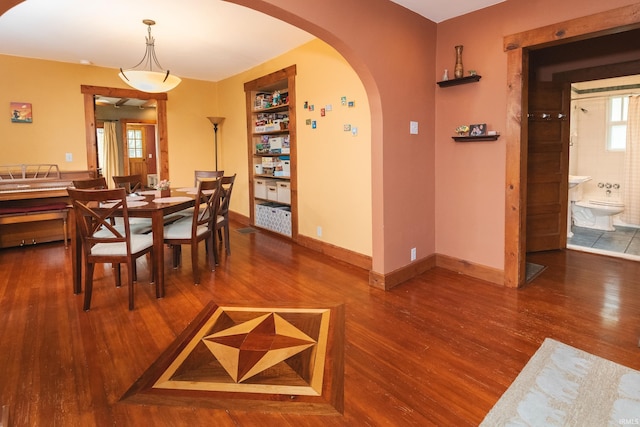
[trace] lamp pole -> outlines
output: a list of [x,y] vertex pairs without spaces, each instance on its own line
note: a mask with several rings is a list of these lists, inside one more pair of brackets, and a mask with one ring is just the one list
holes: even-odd
[[215,152],[215,169],[217,172],[218,168],[218,136],[217,138],[218,127],[224,120],[226,118],[222,117],[207,117],[212,124],[213,124],[214,130]]

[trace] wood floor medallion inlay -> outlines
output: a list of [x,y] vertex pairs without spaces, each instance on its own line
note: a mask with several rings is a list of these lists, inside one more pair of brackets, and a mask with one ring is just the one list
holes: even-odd
[[211,302],[166,351],[123,396],[121,401],[130,403],[165,404],[231,409],[277,411],[291,413],[341,414],[343,410],[343,381],[344,309],[342,305],[324,308],[219,306]]

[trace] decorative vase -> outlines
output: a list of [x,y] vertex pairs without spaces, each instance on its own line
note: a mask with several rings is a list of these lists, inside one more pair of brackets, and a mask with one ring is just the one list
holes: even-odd
[[160,192],[160,197],[169,197],[171,196],[171,192],[170,188],[166,188],[168,189],[161,189]]
[[456,62],[454,70],[454,77],[457,78],[461,78],[464,76],[464,72],[462,60],[462,56],[463,46],[461,45],[457,45],[459,46],[455,46],[456,56]]

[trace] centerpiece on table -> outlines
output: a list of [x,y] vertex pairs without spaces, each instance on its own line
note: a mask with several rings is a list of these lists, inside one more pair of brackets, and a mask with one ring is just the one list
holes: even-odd
[[160,197],[167,197],[171,196],[170,183],[170,181],[166,180],[162,180],[160,181],[159,181],[156,187],[156,189],[160,191],[159,192]]

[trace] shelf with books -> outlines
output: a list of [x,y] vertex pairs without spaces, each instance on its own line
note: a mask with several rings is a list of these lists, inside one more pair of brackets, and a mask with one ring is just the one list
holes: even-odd
[[295,84],[296,66],[294,65],[245,83],[247,114],[247,129],[249,174],[250,220],[252,225],[282,234],[295,240],[297,236],[297,184],[296,167]]

